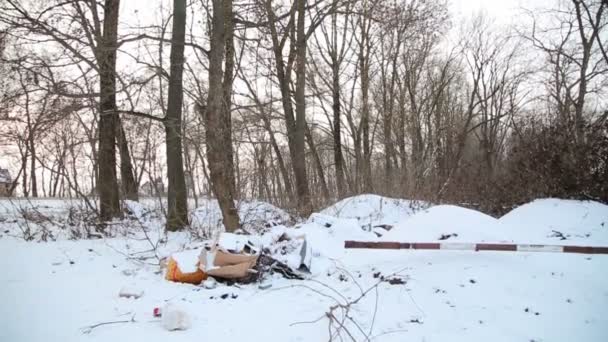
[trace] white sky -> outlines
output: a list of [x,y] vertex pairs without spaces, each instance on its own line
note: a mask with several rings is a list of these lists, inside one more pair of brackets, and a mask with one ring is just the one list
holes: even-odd
[[481,10],[487,12],[487,14],[503,24],[508,23],[516,19],[516,16],[519,12],[520,8],[532,9],[542,7],[546,8],[555,7],[560,0],[449,0],[451,12],[456,20],[468,16]]

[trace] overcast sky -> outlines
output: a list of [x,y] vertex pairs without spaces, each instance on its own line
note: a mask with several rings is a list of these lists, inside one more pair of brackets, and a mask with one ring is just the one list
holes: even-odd
[[519,9],[522,8],[532,9],[542,7],[556,7],[560,0],[449,0],[450,4],[450,9],[456,20],[457,19],[468,16],[480,10],[486,11],[488,15],[503,23],[508,23],[517,18],[514,16],[519,13]]

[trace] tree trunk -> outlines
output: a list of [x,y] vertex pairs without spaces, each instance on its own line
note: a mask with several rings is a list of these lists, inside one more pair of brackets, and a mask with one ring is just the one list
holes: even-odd
[[[225,173],[227,182],[231,193],[232,202],[239,199],[239,193],[237,190],[235,175],[234,156],[232,141],[232,123],[231,116],[232,94],[235,64],[234,32],[233,19],[234,15],[232,5],[232,1],[229,2],[225,1],[223,10],[225,33],[225,53],[223,82],[222,86],[223,94],[223,101],[221,121],[222,126],[222,138],[224,149],[224,159],[225,167],[228,172]],[[229,206],[228,210],[235,211],[230,213],[230,219],[235,221],[233,225],[239,224],[238,214],[234,206]]]
[[171,50],[170,55],[170,74],[168,96],[167,113],[165,121],[167,163],[168,179],[168,201],[166,229],[170,231],[176,231],[188,224],[187,209],[187,197],[182,156],[182,139],[181,124],[183,97],[182,80],[184,60],[185,29],[186,23],[186,0],[174,0],[174,9]]
[[339,71],[337,63],[334,62],[333,73],[332,93],[333,97],[333,103],[332,107],[333,111],[333,134],[334,156],[335,170],[338,195],[339,200],[345,196],[346,190],[344,175],[344,168],[342,160],[343,158],[342,154],[341,133],[341,111],[340,94]]
[[135,177],[127,140],[122,121],[117,115],[117,126],[116,139],[119,150],[120,162],[120,169],[123,195],[127,199],[137,201],[139,200],[138,195],[138,186]]
[[[276,17],[272,8],[272,2],[268,0],[266,4],[266,10],[268,15],[277,73],[277,79],[280,87],[283,107],[285,117],[289,150],[295,180],[298,211],[304,216],[308,216],[312,211],[312,206],[306,169],[305,154],[305,88],[306,39],[304,31],[305,12],[305,0],[298,0],[297,7],[298,14],[297,25],[297,38],[295,44],[290,47],[290,56],[287,66],[283,59],[282,46],[279,39],[276,27]],[[296,54],[296,71],[297,75],[295,95],[296,103],[296,113],[295,118],[292,103],[292,94],[290,85],[292,57],[295,50]]]
[[[230,101],[232,86],[232,79],[234,63],[233,40],[232,0],[213,0],[213,12],[211,42],[211,47],[209,55],[209,74],[207,107],[204,116],[206,125],[207,151],[207,156],[213,192],[217,199],[222,213],[225,230],[231,232],[237,230],[240,226],[239,216],[234,201],[235,184],[232,145]],[[226,58],[226,70],[224,74],[222,66],[224,59],[224,53]]]
[[115,137],[117,116],[116,111],[116,50],[119,7],[120,0],[105,0],[104,6],[105,14],[103,25],[103,44],[98,49],[98,60],[100,72],[100,115],[98,132],[99,136],[99,155],[98,170],[99,176],[97,186],[100,203],[100,219],[105,221],[121,215],[119,200],[119,194],[116,173]]
[[309,127],[306,125],[306,138],[313,157],[315,163],[323,197],[325,201],[329,201],[330,196],[322,163],[320,158],[316,147]]
[[292,162],[296,179],[296,191],[298,196],[300,213],[305,216],[312,214],[312,206],[306,169],[305,148],[305,140],[306,122],[305,118],[306,110],[305,93],[306,71],[306,40],[304,27],[305,23],[305,12],[306,0],[297,0],[297,11],[298,15],[297,24],[297,38],[296,46],[297,50],[296,61],[296,88],[295,93],[296,111],[294,145],[295,151],[294,155],[295,159]]
[[30,146],[31,164],[30,168],[31,180],[30,184],[31,190],[31,194],[34,198],[38,197],[37,185],[36,170],[36,152],[35,143],[33,137],[33,132],[30,132],[30,137],[29,142]]
[[[360,77],[361,83],[362,108],[361,113],[361,127],[363,151],[362,165],[363,191],[369,193],[373,191],[372,187],[371,170],[371,156],[370,133],[370,127],[369,123],[370,119],[369,92],[369,53],[371,48],[369,41],[369,29],[371,22],[366,18],[364,18],[362,23],[361,32],[362,35],[359,50],[359,61],[361,73]],[[367,8],[364,14],[364,16],[367,16]]]
[[[265,117],[264,122],[267,131],[268,131],[271,143],[276,156],[280,172],[283,179],[289,202],[294,202],[293,187],[289,177],[288,171],[278,144],[275,137],[269,120]],[[261,114],[264,116],[264,113]]]

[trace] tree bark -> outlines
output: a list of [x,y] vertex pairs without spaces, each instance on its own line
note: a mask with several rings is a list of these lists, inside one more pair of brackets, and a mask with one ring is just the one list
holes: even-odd
[[[208,97],[204,120],[206,124],[207,156],[213,192],[217,199],[221,210],[226,231],[231,232],[237,230],[240,226],[239,216],[234,202],[235,192],[234,165],[233,161],[231,125],[231,98],[234,61],[232,0],[213,0],[213,12],[211,42],[209,57],[209,70]],[[226,57],[225,73],[221,67]]]
[[138,195],[138,184],[135,177],[127,140],[122,121],[117,115],[117,133],[116,131],[117,144],[119,149],[120,163],[120,169],[123,195],[127,199],[137,201],[139,200]]
[[30,146],[31,162],[30,170],[31,178],[31,194],[34,198],[38,197],[37,185],[36,170],[36,150],[35,143],[33,137],[33,132],[31,132],[29,142]]
[[334,156],[335,169],[337,186],[338,196],[339,200],[345,196],[346,190],[344,175],[344,171],[341,139],[341,113],[339,71],[339,64],[334,63],[333,70],[332,94],[333,102],[332,106],[333,112],[333,134]]
[[167,113],[164,122],[165,126],[168,180],[168,203],[166,229],[170,231],[176,231],[188,224],[187,209],[187,196],[183,166],[182,147],[182,136],[181,123],[183,99],[183,86],[182,82],[184,59],[185,31],[186,21],[186,0],[174,0],[174,8],[170,65],[171,70],[169,82]]
[[297,48],[296,63],[296,86],[295,95],[296,109],[294,145],[295,151],[294,155],[295,159],[292,162],[296,179],[296,191],[298,195],[300,213],[308,217],[312,212],[312,206],[306,168],[305,151],[305,140],[306,122],[305,118],[306,110],[305,93],[306,71],[306,49],[307,47],[304,27],[305,23],[305,12],[306,0],[298,0],[297,7],[298,16],[296,34],[297,32],[296,44]]
[[369,13],[368,4],[365,2],[363,16],[361,24],[361,37],[359,45],[359,61],[361,88],[361,99],[362,103],[361,116],[361,127],[363,154],[362,163],[362,179],[363,191],[369,193],[373,191],[372,185],[371,164],[370,126],[369,83],[370,83],[369,68],[370,62],[369,57],[371,48],[370,43],[370,35],[371,19],[368,17]]
[[306,139],[312,154],[315,164],[317,171],[317,176],[318,174],[322,194],[325,201],[329,201],[330,197],[329,191],[326,180],[325,174],[322,163],[320,158],[309,127],[307,125],[306,130]]
[[104,6],[105,12],[103,27],[102,45],[98,50],[98,56],[100,83],[100,102],[99,137],[99,157],[98,170],[99,176],[97,186],[100,203],[100,219],[105,221],[121,215],[119,200],[119,194],[116,173],[115,137],[117,116],[116,111],[116,50],[119,7],[120,0],[105,0]]

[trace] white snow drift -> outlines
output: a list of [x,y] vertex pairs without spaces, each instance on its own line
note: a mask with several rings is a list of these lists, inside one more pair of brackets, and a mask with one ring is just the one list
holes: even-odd
[[[453,206],[440,205],[414,213],[407,201],[364,195],[346,199],[295,225],[290,224],[288,215],[269,205],[251,205],[269,216],[257,215],[251,227],[263,227],[264,234],[245,237],[262,246],[274,245],[284,233],[295,240],[302,235],[311,246],[313,271],[310,279],[301,282],[271,277],[272,287],[261,291],[256,284],[235,287],[218,283],[210,288],[167,282],[158,266],[159,259],[178,252],[186,259],[197,255],[203,242],[188,233],[164,233],[159,211],[133,205],[131,209],[141,222],[116,222],[112,227],[121,225],[127,230],[113,238],[67,241],[65,235],[55,234],[58,241],[45,243],[25,242],[18,238],[27,226],[14,205],[0,200],[0,321],[0,341],[115,341],[128,340],[154,342],[206,340],[239,341],[328,341],[326,312],[338,304],[346,305],[386,277],[399,277],[404,284],[392,285],[384,281],[351,307],[345,326],[356,341],[509,341],[608,341],[608,276],[608,255],[402,250],[343,250],[344,240],[371,240],[436,241],[440,239],[471,242],[514,240],[525,243],[538,243],[604,245],[608,244],[608,207],[599,203],[545,199],[526,204],[497,220],[475,211]],[[58,221],[68,216],[68,203],[56,200],[31,201],[40,212]],[[200,201],[205,205],[193,214],[205,228],[218,227],[219,210],[212,203]],[[392,229],[379,238],[373,229],[380,225],[392,225]],[[152,317],[154,307],[163,308],[169,302],[165,318]],[[240,238],[228,235],[229,239],[221,242],[239,244]],[[45,221],[43,226],[50,230],[60,229]],[[120,291],[138,296],[120,297]],[[43,227],[29,221],[31,229]],[[290,255],[286,244],[285,260]]]

